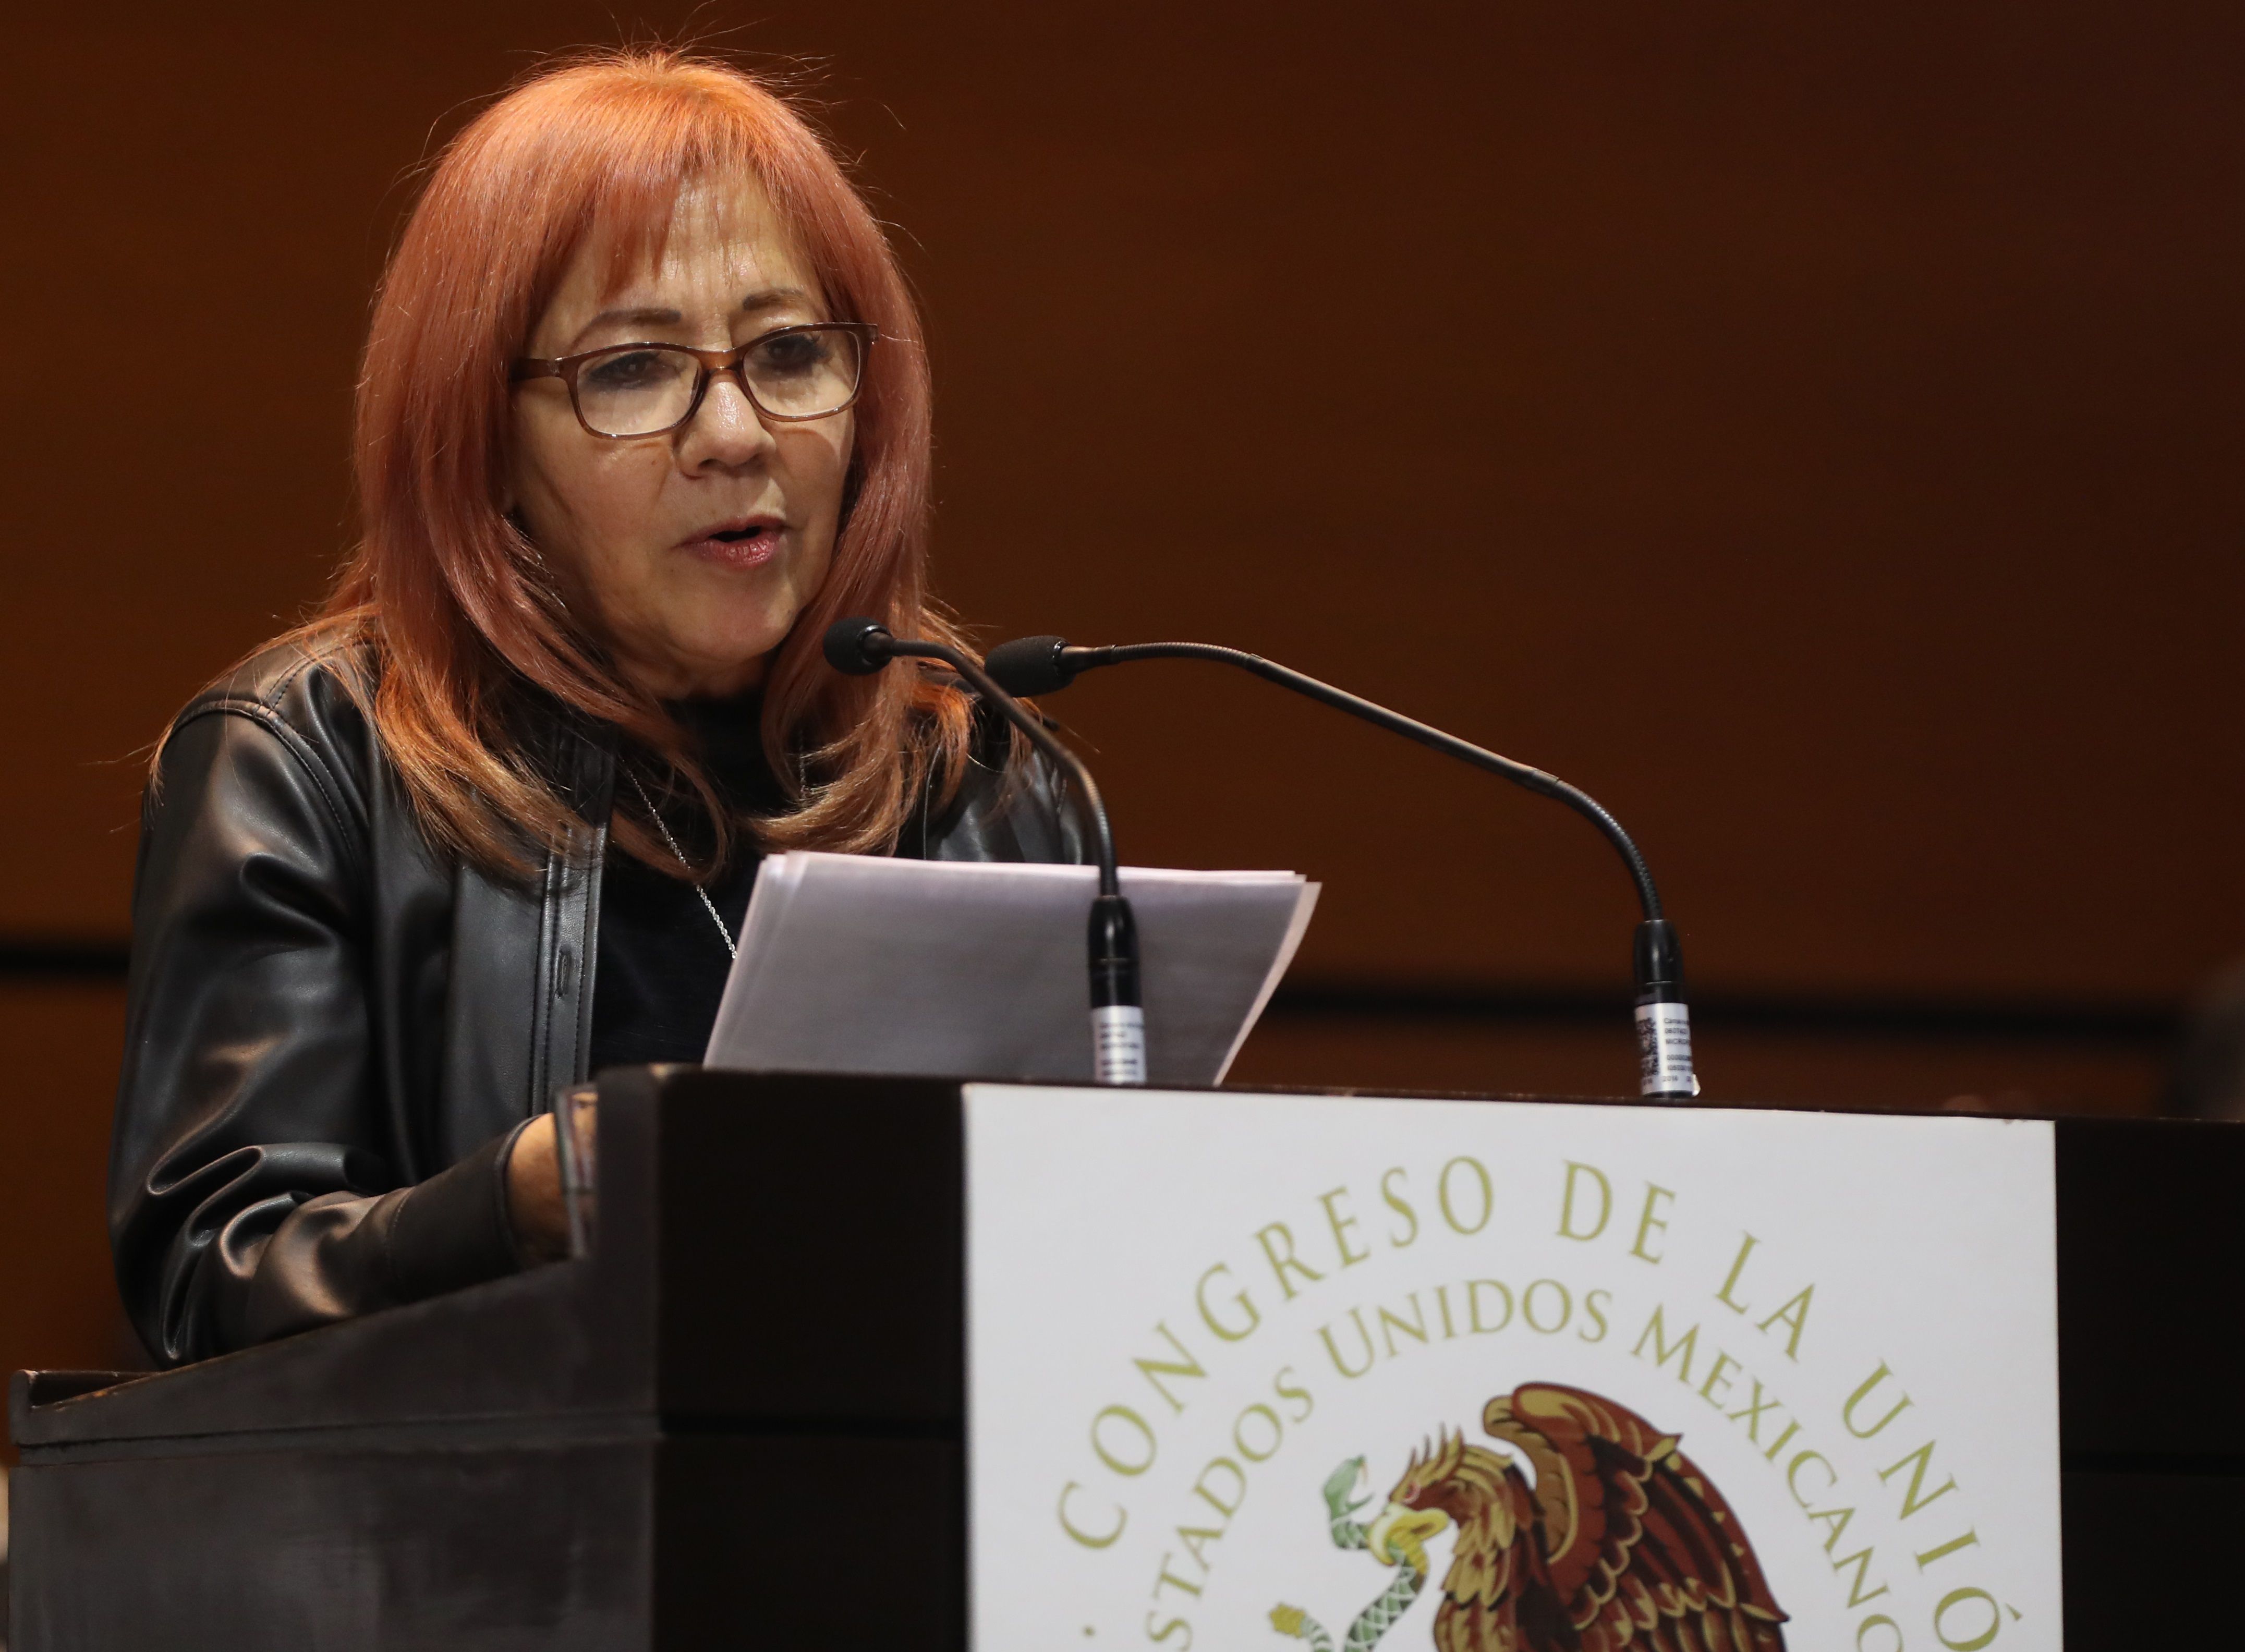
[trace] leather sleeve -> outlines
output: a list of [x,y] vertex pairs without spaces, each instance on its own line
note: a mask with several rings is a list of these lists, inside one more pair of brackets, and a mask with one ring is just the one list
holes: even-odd
[[505,1139],[411,1190],[399,1189],[397,1121],[383,1117],[372,1067],[380,1042],[370,1023],[367,847],[363,812],[349,775],[264,703],[221,699],[193,708],[168,737],[146,803],[135,896],[127,1033],[111,1160],[111,1225],[120,1290],[143,1342],[164,1365],[197,1359],[513,1269],[503,1205]]
[[515,1270],[521,1265],[505,1209],[505,1160],[525,1124],[417,1186],[372,1197],[335,1193],[308,1199],[283,1217],[248,1271],[241,1306],[240,1344],[254,1344],[351,1317],[379,1306],[420,1299]]

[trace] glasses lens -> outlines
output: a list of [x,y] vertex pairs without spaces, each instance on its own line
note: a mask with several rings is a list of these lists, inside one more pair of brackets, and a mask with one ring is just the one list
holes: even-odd
[[686,418],[695,386],[699,367],[694,358],[682,351],[650,347],[627,347],[588,359],[580,368],[576,385],[579,411],[588,426],[604,435],[621,437],[652,434],[669,429]]
[[756,341],[743,361],[743,369],[759,403],[770,414],[784,418],[807,418],[831,413],[849,405],[857,393],[861,365],[859,340],[849,331],[803,328],[780,331]]

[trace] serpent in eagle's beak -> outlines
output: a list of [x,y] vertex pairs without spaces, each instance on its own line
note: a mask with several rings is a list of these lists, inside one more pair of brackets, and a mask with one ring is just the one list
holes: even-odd
[[1424,1571],[1428,1567],[1423,1545],[1451,1524],[1448,1516],[1437,1508],[1414,1509],[1392,1501],[1367,1530],[1366,1545],[1372,1555],[1382,1563],[1392,1565],[1408,1561],[1415,1570]]

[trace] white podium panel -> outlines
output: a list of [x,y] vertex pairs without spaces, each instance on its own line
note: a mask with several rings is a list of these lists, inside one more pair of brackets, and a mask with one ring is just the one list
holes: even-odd
[[1346,1649],[1635,1647],[2057,1649],[2061,1638],[2052,1127],[1970,1119],[972,1087],[967,1089],[972,1623],[977,1648]]

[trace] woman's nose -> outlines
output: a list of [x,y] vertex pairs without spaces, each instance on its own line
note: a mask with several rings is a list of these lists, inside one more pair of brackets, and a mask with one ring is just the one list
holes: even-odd
[[680,458],[682,468],[691,471],[706,468],[738,469],[763,457],[774,444],[772,436],[736,378],[732,374],[714,375],[702,402],[682,433]]

